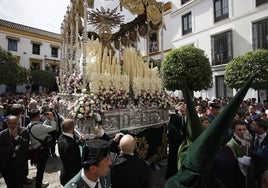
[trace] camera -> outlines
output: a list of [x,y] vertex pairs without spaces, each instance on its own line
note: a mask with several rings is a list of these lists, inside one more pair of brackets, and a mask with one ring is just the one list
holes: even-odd
[[124,135],[119,135],[119,140],[118,138],[119,142]]

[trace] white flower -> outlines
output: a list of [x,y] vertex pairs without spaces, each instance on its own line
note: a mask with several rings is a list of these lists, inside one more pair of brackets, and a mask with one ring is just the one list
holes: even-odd
[[76,112],[79,110],[79,106],[76,106],[74,109],[75,113]]
[[82,89],[82,93],[86,93],[87,90],[86,89]]
[[82,107],[78,110],[82,113],[86,112],[84,111],[86,110]]
[[79,119],[83,119],[84,118],[83,114],[79,114],[81,113],[77,114],[77,116]]
[[69,111],[73,109],[74,109],[74,105],[68,105],[67,110],[69,110]]

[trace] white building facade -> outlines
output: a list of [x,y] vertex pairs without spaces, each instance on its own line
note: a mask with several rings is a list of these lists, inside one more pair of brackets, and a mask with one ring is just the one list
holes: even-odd
[[[211,63],[213,74],[213,86],[210,90],[194,92],[195,97],[211,98],[216,97],[231,97],[237,92],[225,86],[224,81],[225,68],[228,62],[234,58],[247,52],[260,48],[268,49],[268,0],[180,0],[178,1],[172,0],[164,4],[164,19],[166,31],[161,26],[157,32],[158,38],[158,49],[150,54],[150,58],[158,59],[162,58],[161,54],[167,53],[172,49],[181,47],[187,45],[193,45],[205,51],[206,56],[208,57]],[[251,89],[245,98],[258,98],[259,92]],[[146,55],[146,41],[141,41],[141,52]]]
[[[5,50],[10,52],[17,57],[19,64],[24,67],[28,70],[33,70],[37,69],[44,70],[49,70],[55,73],[55,76],[59,76],[60,65],[61,53],[61,47],[60,34],[50,32],[15,23],[3,20],[0,19],[0,44],[1,48]],[[0,85],[0,94],[11,90],[14,92],[26,92],[26,85],[22,85],[12,89],[4,85]]]

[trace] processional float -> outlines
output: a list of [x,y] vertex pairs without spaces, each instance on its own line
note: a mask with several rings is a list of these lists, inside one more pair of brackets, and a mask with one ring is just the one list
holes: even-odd
[[[65,99],[62,106],[61,111],[67,116],[74,117],[77,121],[77,129],[83,134],[91,135],[93,137],[98,134],[94,131],[97,125],[96,120],[99,113],[102,117],[102,125],[106,131],[111,134],[124,130],[136,135],[138,144],[142,145],[140,153],[140,157],[150,159],[149,161],[153,162],[162,156],[166,156],[166,137],[165,124],[168,119],[167,109],[171,105],[168,96],[163,90],[158,68],[149,63],[148,59],[149,45],[148,41],[150,29],[159,29],[162,24],[162,16],[163,4],[153,0],[131,0],[105,1],[101,4],[102,1],[86,0],[73,0],[68,8],[61,26],[61,54],[62,60],[60,74],[60,87],[61,97]],[[157,132],[158,128],[161,133],[155,133],[159,138],[159,143],[156,148],[151,148],[151,141],[146,139],[146,134],[153,131]],[[146,42],[145,48],[147,60],[146,62],[140,52],[139,45],[139,41],[142,37]]]

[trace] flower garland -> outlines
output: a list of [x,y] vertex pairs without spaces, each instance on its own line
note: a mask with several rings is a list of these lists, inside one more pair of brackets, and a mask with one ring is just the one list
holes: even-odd
[[174,105],[174,100],[165,92],[160,92],[162,93],[156,92],[142,92],[140,96],[137,97],[141,104],[146,107],[156,107],[160,109],[168,109]]
[[111,87],[108,91],[104,88],[103,87],[98,94],[81,94],[81,95],[74,103],[69,106],[70,113],[69,113],[71,118],[73,118],[77,120],[86,120],[92,118],[94,115],[94,113],[98,113],[102,115],[106,112],[111,110],[122,109],[126,108],[126,107],[128,103],[129,97],[126,91],[122,89],[120,90],[116,90],[112,88]]

